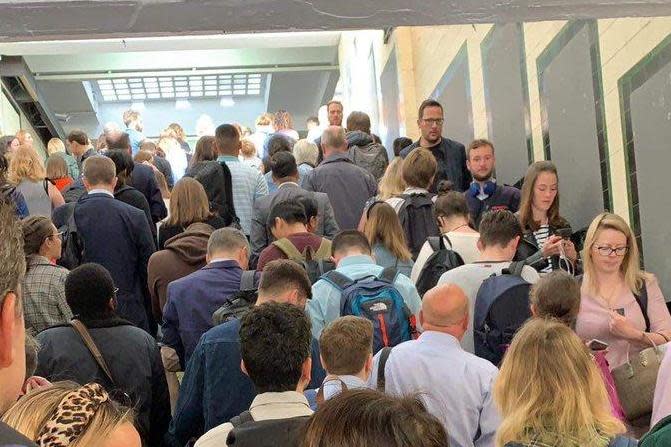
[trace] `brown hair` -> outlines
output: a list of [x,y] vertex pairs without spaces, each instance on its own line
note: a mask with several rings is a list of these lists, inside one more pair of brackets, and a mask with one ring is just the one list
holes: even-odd
[[48,179],[54,180],[68,177],[68,167],[66,162],[63,156],[59,155],[59,153],[55,153],[48,157],[46,164],[46,175]]
[[153,154],[150,152],[146,150],[141,150],[137,152],[138,153],[134,156],[133,161],[138,163],[142,163],[146,161],[151,162],[153,161]]
[[497,245],[504,247],[508,244],[516,237],[522,237],[522,230],[519,222],[514,214],[507,210],[495,210],[486,212],[483,216],[479,227],[480,241],[484,247],[489,247]]
[[370,129],[371,125],[370,118],[365,112],[355,111],[350,113],[348,117],[346,122],[346,126],[348,131],[361,131],[367,134],[370,134]]
[[19,141],[20,145],[22,145],[26,144],[26,136],[28,135],[32,136],[32,133],[26,130],[22,129],[16,133],[16,137]]
[[463,193],[455,191],[451,191],[448,181],[441,181],[438,186],[438,196],[435,202],[435,212],[436,218],[441,217],[450,218],[454,216],[464,217],[464,218],[469,219],[469,208],[465,197]]
[[73,130],[68,134],[67,138],[68,142],[75,142],[80,145],[85,146],[88,144],[88,137],[86,133],[84,131],[80,130]]
[[402,171],[402,177],[406,184],[410,187],[427,188],[431,183],[437,171],[437,163],[435,157],[428,149],[418,148],[414,150],[404,159]]
[[382,202],[372,204],[368,211],[368,217],[365,226],[364,232],[371,246],[380,243],[397,258],[402,261],[407,261],[411,259],[411,254],[407,247],[405,238],[405,234],[401,226],[398,216],[393,208],[389,204]]
[[186,135],[184,130],[182,126],[177,123],[172,123],[167,127],[174,131],[176,137],[179,142],[184,142],[186,138]]
[[252,157],[256,156],[257,152],[255,145],[251,140],[247,139],[242,139],[241,142],[241,151],[240,149],[241,154],[245,157]]
[[116,166],[113,160],[107,156],[95,155],[86,159],[83,164],[83,176],[92,186],[103,184],[109,185],[113,182],[116,176]]
[[197,141],[195,151],[191,163],[193,165],[199,162],[206,161],[212,161],[217,159],[217,152],[215,144],[215,136],[203,136]]
[[255,122],[256,127],[257,126],[268,126],[272,124],[274,118],[272,114],[268,113],[265,113],[258,116]]
[[53,235],[53,225],[51,221],[48,217],[40,216],[32,216],[21,220],[24,242],[24,253],[27,258],[38,254],[45,240]]
[[215,138],[216,144],[215,144],[218,154],[231,156],[232,155],[239,156],[240,140],[240,133],[234,124],[222,124],[215,129]]
[[15,184],[19,184],[25,177],[31,181],[36,182],[46,179],[46,171],[41,159],[33,148],[23,145],[22,144],[13,156],[10,162],[9,169],[8,180]]
[[166,222],[166,225],[187,227],[191,224],[197,222],[204,222],[209,219],[212,215],[209,208],[209,203],[207,195],[202,185],[195,179],[188,177],[183,177],[175,184],[171,193],[170,208],[170,214]]
[[350,316],[345,316],[337,319],[322,330],[319,340],[319,346],[324,368],[329,374],[340,375],[356,375],[361,371],[372,354],[373,332],[373,324],[368,320],[360,317]]
[[287,111],[282,109],[277,111],[274,115],[273,120],[273,124],[276,131],[284,129],[293,129],[293,118],[291,114]]
[[[0,263],[0,306],[2,306],[6,295],[10,292],[16,292],[24,276],[26,268],[25,258],[23,248],[24,243],[23,238],[22,226],[16,217],[15,208],[11,202],[0,200],[0,259],[2,259],[2,263]],[[21,300],[17,299],[17,315],[21,315]]]
[[[554,174],[559,181],[556,166],[550,161],[539,161],[530,165],[526,173],[521,191],[521,197],[519,211],[519,219],[523,229],[526,230],[537,231],[541,224],[533,219],[532,206],[535,184],[538,177],[541,173],[545,172]],[[557,190],[557,194],[547,213],[549,226],[558,227],[563,227],[567,225],[565,220],[559,214],[559,190]]]
[[131,123],[129,122],[135,121],[140,117],[140,113],[137,111],[130,109],[124,112],[122,116],[122,120],[127,127]]
[[336,104],[340,106],[341,110],[344,109],[342,102],[337,100],[331,100],[326,104],[327,110],[327,111],[329,110],[331,105]]
[[562,322],[573,329],[580,309],[580,301],[581,297],[580,286],[573,276],[561,270],[556,270],[543,277],[536,283],[532,287],[530,293],[530,302],[534,307],[536,316],[544,318],[554,318]]
[[293,261],[284,259],[269,262],[265,266],[260,278],[259,287],[259,294],[265,296],[275,296],[281,294],[289,289],[296,289],[301,299],[306,300],[312,298],[311,287],[311,282],[304,268]]
[[466,150],[466,157],[469,161],[470,159],[470,154],[472,150],[482,147],[488,146],[492,148],[492,152],[493,154],[495,150],[492,142],[486,139],[477,139],[472,142],[469,145]]
[[433,99],[430,98],[425,100],[420,104],[418,111],[418,119],[422,119],[423,117],[424,110],[429,107],[439,107],[443,112],[443,108],[441,104],[437,101]]

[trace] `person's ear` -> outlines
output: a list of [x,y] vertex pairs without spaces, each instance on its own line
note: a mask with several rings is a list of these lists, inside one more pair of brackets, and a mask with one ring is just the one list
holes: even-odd
[[115,297],[111,297],[108,303],[108,309],[112,311],[115,311],[116,307],[116,302]]
[[206,258],[205,256],[206,264],[209,264],[211,259],[210,254],[208,253],[206,253]]
[[420,309],[419,316],[419,321],[420,327],[424,328],[424,317],[423,310]]
[[116,186],[118,181],[118,179],[116,176],[113,180],[112,185],[113,190]]
[[87,190],[91,189],[91,185],[90,184],[86,178],[83,178],[83,183],[85,187],[86,191]]
[[320,357],[320,362],[323,369],[328,373],[324,359],[322,354],[320,352],[319,359]]
[[301,378],[298,384],[297,389],[302,391],[309,385],[311,378],[312,360],[310,356],[302,363],[301,374]]
[[479,252],[483,252],[485,248],[484,244],[483,243],[481,238],[479,238],[476,245]]
[[13,363],[14,359],[13,345],[15,334],[16,326],[18,319],[16,315],[18,302],[18,298],[15,292],[11,292],[6,294],[0,310],[0,368],[7,368]]
[[538,316],[538,312],[535,304],[531,303],[533,304],[530,304],[530,310],[531,314],[533,317],[537,317]]
[[421,127],[421,119],[417,119],[417,123],[418,127]]
[[370,353],[366,361],[364,368],[367,377],[372,372],[373,366],[373,355],[374,354]]
[[240,366],[241,371],[246,375],[249,376],[249,374],[245,366],[244,360],[241,359]]
[[512,251],[516,251],[520,241],[520,236],[518,235],[510,241],[509,246]]

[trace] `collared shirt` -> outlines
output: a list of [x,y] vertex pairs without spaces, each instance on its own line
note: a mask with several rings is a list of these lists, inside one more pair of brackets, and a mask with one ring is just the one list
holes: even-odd
[[[323,328],[340,316],[340,310],[341,292],[326,280],[321,279],[312,286],[312,299],[308,301],[306,308],[311,319],[313,336],[318,340]],[[376,265],[372,257],[363,255],[349,256],[341,260],[336,270],[351,279],[359,279],[369,276],[378,276],[383,272],[383,267]],[[415,287],[407,276],[398,274],[394,283],[405,303],[418,321],[421,305],[421,300]]]
[[[393,348],[385,366],[385,392],[396,395],[402,395],[419,393],[429,412],[438,418],[447,430],[450,445],[465,447],[494,447],[495,433],[500,423],[500,417],[493,402],[492,389],[498,370],[492,363],[464,351],[455,337],[449,334],[435,331],[425,331],[418,339],[405,342]],[[371,388],[377,388],[378,353],[374,359],[374,364],[368,383]]]
[[39,332],[49,327],[62,324],[67,324],[73,315],[65,297],[65,281],[69,272],[66,268],[51,264],[46,257],[34,256],[28,260],[28,268],[22,284],[22,290],[25,322],[26,328],[31,335],[35,335]]
[[[258,395],[254,398],[249,410],[254,421],[282,419],[306,416],[310,416],[314,413],[310,408],[307,400],[304,395],[295,391],[289,391],[285,392],[269,392]],[[226,444],[227,437],[233,426],[229,421],[214,428],[198,439],[194,447],[218,447]]]
[[131,146],[132,155],[135,156],[139,152],[141,144],[145,139],[144,134],[135,129],[127,128],[123,131],[128,134]]
[[[428,195],[432,196],[432,201],[435,203],[437,196],[430,193],[427,189],[414,187],[408,187],[403,191],[402,195]],[[398,213],[401,207],[406,199],[402,197],[391,197],[385,201]]]
[[[314,168],[304,164],[302,164],[297,166],[299,177],[299,181],[298,185],[302,187],[304,179]],[[268,190],[271,194],[276,191],[280,188],[275,184],[272,178],[272,173],[273,172],[269,171],[264,174],[264,178],[265,178],[268,186]]]
[[105,194],[113,198],[114,198],[114,194],[111,192],[105,189],[96,188],[89,191],[88,192],[89,195],[94,194]]
[[316,397],[320,389],[323,389],[323,396],[325,401],[337,395],[342,392],[342,386],[341,382],[343,382],[347,388],[347,390],[364,389],[368,388],[368,383],[357,376],[351,375],[329,375],[324,380],[320,388],[311,390],[306,390],[304,393],[312,409],[316,411],[317,407]]
[[226,163],[230,170],[233,189],[233,198],[235,209],[237,216],[240,220],[240,224],[245,235],[250,236],[252,215],[254,203],[257,198],[268,194],[268,189],[266,181],[262,174],[258,170],[240,162],[238,158],[233,156],[219,156],[217,161]]

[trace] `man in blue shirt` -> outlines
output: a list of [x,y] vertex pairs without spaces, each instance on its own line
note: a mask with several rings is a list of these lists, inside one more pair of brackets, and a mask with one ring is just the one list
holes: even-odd
[[[376,264],[371,255],[371,248],[364,234],[355,230],[347,230],[339,233],[332,241],[332,247],[333,259],[337,266],[336,271],[353,280],[372,276],[379,277],[384,268]],[[313,299],[308,302],[307,309],[311,319],[313,335],[318,340],[325,326],[340,317],[341,291],[328,281],[321,279],[312,286],[312,293]],[[393,285],[398,290],[409,309],[417,319],[421,306],[421,300],[415,287],[409,278],[401,274],[397,274]]]
[[126,129],[123,131],[129,135],[131,146],[132,156],[135,156],[139,152],[141,143],[146,139],[143,133],[143,122],[141,114],[137,111],[130,109],[125,111],[122,118]]
[[[185,372],[172,422],[165,440],[167,445],[183,447],[191,438],[197,438],[207,431],[227,421],[248,409],[257,393],[249,377],[243,374],[240,368],[241,363],[239,329],[241,321],[234,319],[211,329],[202,336],[192,355]],[[256,305],[271,301],[288,303],[304,308],[306,302],[311,296],[310,282],[306,273],[298,264],[288,260],[279,260],[268,263],[261,277]],[[325,374],[319,361],[319,349],[317,341],[313,339],[311,382],[308,388],[316,388],[323,381]]]

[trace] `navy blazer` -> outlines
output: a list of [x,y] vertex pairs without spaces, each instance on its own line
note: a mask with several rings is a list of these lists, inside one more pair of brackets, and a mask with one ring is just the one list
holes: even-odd
[[152,168],[141,163],[135,163],[130,180],[129,185],[138,190],[145,196],[149,205],[153,222],[156,223],[167,217],[167,210],[159,188]]
[[96,193],[83,196],[78,202],[75,208],[75,223],[84,246],[83,263],[97,263],[105,267],[110,273],[117,288],[117,312],[119,316],[148,331],[150,330],[150,317],[147,312],[150,307],[150,300],[147,287],[147,265],[150,257],[156,249],[146,216],[141,210],[115,199],[111,195]]

